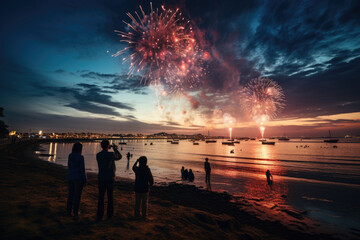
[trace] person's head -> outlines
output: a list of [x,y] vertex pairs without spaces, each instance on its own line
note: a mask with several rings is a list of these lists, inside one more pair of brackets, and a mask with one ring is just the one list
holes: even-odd
[[143,167],[147,165],[147,157],[145,156],[141,156],[139,159],[139,166]]
[[110,142],[108,140],[104,140],[101,142],[101,146],[103,150],[108,150],[110,145]]
[[192,169],[189,169],[189,172],[192,173]]
[[77,153],[81,154],[82,152],[82,144],[80,142],[76,142],[73,146],[72,151],[72,153]]
[[184,170],[184,166],[182,166],[183,171]]
[[208,158],[205,158],[205,161],[208,162]]

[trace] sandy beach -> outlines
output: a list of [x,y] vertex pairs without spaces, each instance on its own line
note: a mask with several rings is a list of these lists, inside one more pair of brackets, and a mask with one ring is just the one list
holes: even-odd
[[355,238],[360,236],[344,234],[333,229],[327,229],[307,217],[305,212],[299,212],[293,209],[277,209],[277,206],[268,206],[261,204],[261,199],[247,199],[232,196],[226,193],[217,193],[200,189],[190,185],[172,184],[164,186],[155,186],[151,189],[149,207],[149,216],[147,220],[133,219],[134,202],[133,183],[124,179],[117,179],[114,192],[115,215],[112,219],[96,222],[95,217],[97,206],[97,179],[95,174],[88,175],[89,181],[83,192],[80,209],[81,213],[78,219],[67,217],[65,209],[67,194],[66,168],[58,165],[39,160],[33,152],[39,148],[34,141],[12,145],[2,145],[0,150],[1,192],[0,203],[1,239],[113,239],[117,238],[122,239],[348,239]]

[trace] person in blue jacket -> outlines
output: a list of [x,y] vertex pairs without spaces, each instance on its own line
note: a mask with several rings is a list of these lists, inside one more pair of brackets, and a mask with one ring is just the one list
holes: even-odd
[[82,154],[82,145],[79,141],[73,145],[72,152],[68,158],[68,170],[67,174],[68,186],[67,214],[70,216],[79,216],[79,210],[81,195],[83,187],[87,184],[87,175],[86,177],[84,158]]

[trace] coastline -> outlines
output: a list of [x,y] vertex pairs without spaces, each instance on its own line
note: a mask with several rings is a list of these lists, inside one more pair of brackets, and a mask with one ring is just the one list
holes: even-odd
[[76,238],[96,239],[103,238],[142,239],[191,239],[298,239],[349,239],[349,236],[323,229],[315,222],[307,218],[305,213],[297,212],[291,209],[281,209],[274,212],[274,206],[264,206],[259,203],[262,199],[245,199],[241,197],[232,196],[226,193],[220,193],[203,190],[190,185],[173,184],[153,187],[150,193],[149,212],[149,221],[132,219],[134,202],[133,185],[129,180],[121,179],[115,183],[114,198],[115,216],[110,220],[95,223],[95,217],[97,205],[97,181],[96,174],[88,174],[89,184],[84,189],[80,206],[81,215],[78,220],[73,219],[66,216],[65,207],[67,195],[66,168],[58,165],[41,160],[33,153],[37,148],[36,142],[25,142],[12,145],[6,145],[0,146],[1,170],[0,176],[2,189],[0,211],[2,239],[57,238],[61,239]]

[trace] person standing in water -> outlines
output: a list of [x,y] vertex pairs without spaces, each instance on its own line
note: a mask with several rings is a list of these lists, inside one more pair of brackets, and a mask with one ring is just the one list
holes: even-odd
[[206,158],[205,159],[204,167],[206,175],[205,182],[208,184],[210,184],[210,180],[211,168],[210,163],[207,161],[210,159]]

